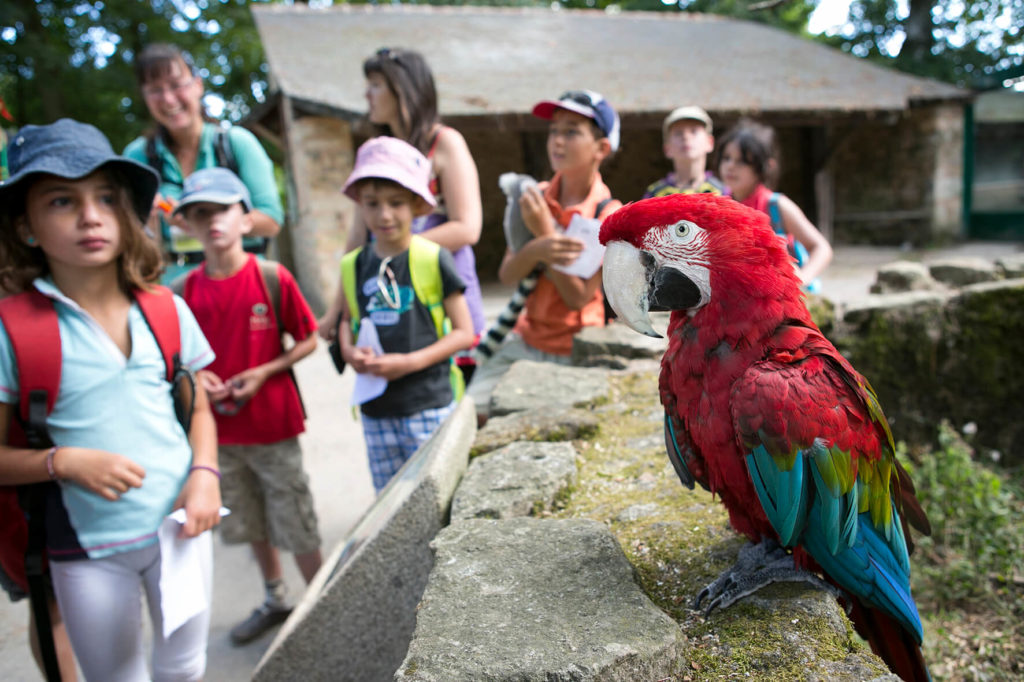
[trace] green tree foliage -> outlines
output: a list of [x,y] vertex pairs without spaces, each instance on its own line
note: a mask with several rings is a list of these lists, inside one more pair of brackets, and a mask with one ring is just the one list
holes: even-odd
[[912,73],[966,86],[984,83],[992,74],[1024,65],[1024,4],[1017,0],[912,0],[902,5],[896,0],[855,0],[851,4],[847,22],[837,34],[824,40],[854,54]]
[[149,42],[171,42],[191,52],[210,94],[219,95],[225,102],[225,117],[238,119],[261,98],[266,88],[266,67],[255,27],[246,0],[120,0],[116,2],[81,0],[5,0],[0,5],[0,95],[18,124],[51,122],[61,117],[71,117],[95,124],[109,136],[117,149],[149,126],[149,118],[134,79],[133,56]]

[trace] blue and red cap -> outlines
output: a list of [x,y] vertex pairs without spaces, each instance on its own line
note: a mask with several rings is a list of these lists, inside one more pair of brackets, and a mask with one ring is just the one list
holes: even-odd
[[598,93],[588,90],[575,90],[565,92],[556,100],[548,100],[542,101],[535,105],[532,111],[533,115],[543,119],[550,120],[557,109],[567,110],[584,116],[591,119],[609,140],[612,152],[618,151],[620,140],[620,121],[618,115],[608,102]]

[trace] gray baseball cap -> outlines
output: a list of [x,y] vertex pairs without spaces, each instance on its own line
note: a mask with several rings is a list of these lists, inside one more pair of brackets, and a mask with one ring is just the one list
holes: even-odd
[[222,167],[212,167],[195,171],[186,178],[178,205],[175,209],[175,213],[180,212],[189,205],[202,202],[208,202],[228,206],[240,202],[247,213],[253,209],[249,190],[236,174],[230,170]]

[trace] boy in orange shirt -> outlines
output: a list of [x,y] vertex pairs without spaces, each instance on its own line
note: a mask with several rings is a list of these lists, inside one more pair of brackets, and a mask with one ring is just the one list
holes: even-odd
[[474,399],[480,424],[489,416],[490,396],[499,379],[516,360],[525,359],[571,364],[572,336],[585,326],[604,326],[604,311],[600,267],[586,278],[557,270],[575,263],[584,251],[584,241],[563,234],[575,215],[588,219],[602,220],[620,206],[602,180],[599,170],[601,163],[619,148],[620,121],[613,108],[598,93],[583,90],[566,92],[556,100],[541,101],[532,109],[535,116],[550,121],[547,149],[554,176],[549,182],[526,188],[520,201],[523,221],[535,237],[518,251],[507,250],[499,271],[500,281],[514,287],[539,266],[544,266],[536,288],[529,296],[514,329],[493,357],[478,367],[466,392]]

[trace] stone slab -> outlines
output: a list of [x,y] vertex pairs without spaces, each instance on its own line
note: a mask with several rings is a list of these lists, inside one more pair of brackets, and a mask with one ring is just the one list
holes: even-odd
[[485,425],[477,434],[471,453],[474,456],[497,449],[517,440],[544,441],[549,442],[591,438],[599,431],[599,418],[591,411],[579,408],[563,407],[545,407],[517,412],[506,415],[490,418]]
[[393,679],[397,682],[453,682],[487,680],[515,680],[523,682],[660,680],[677,673],[681,633],[678,625],[650,601],[635,582],[633,569],[608,529],[599,522],[584,519],[554,520],[522,518],[503,520],[470,520],[454,522],[435,539],[436,563],[418,612],[416,629],[407,657]]
[[415,625],[415,612],[434,560],[429,543],[445,523],[452,495],[468,463],[468,452],[476,431],[475,408],[471,400],[464,399],[445,423],[400,470],[347,537],[332,552],[257,667],[252,678],[258,682],[289,680],[336,682],[370,682],[390,680],[404,656]]
[[491,398],[491,416],[498,416],[536,408],[546,408],[570,407],[584,403],[588,403],[608,395],[609,387],[607,369],[564,366],[553,363],[522,360],[515,363],[496,385]]
[[473,518],[501,519],[529,515],[552,508],[556,498],[573,484],[577,477],[576,450],[570,443],[524,442],[512,443],[500,449],[473,459],[453,498],[451,516],[452,521]]

